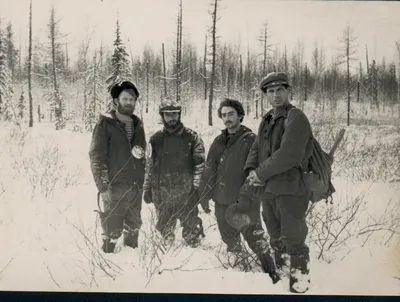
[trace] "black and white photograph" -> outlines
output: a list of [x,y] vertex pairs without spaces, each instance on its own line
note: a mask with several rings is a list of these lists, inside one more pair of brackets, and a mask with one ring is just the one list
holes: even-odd
[[277,296],[399,296],[400,289],[400,2],[394,1],[162,0],[0,0],[0,249],[0,291],[47,292],[214,294]]

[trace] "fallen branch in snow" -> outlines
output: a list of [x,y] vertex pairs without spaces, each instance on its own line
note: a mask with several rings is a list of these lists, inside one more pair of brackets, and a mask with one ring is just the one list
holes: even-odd
[[4,268],[0,271],[0,277],[2,274],[4,270],[5,272],[5,270],[10,264],[14,259],[15,258],[11,258]]
[[50,276],[52,280],[57,286],[59,289],[60,287],[60,286],[54,278],[47,264],[44,262],[44,264],[46,267],[47,271],[48,271]]

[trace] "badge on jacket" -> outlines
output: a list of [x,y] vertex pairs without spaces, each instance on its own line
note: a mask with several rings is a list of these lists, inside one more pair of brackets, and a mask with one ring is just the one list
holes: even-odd
[[144,149],[140,146],[136,145],[137,146],[134,146],[132,150],[132,154],[135,158],[140,159],[142,159],[144,157],[145,153]]

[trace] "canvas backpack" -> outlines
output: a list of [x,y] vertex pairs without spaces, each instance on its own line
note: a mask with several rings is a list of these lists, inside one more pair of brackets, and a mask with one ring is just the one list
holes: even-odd
[[[341,129],[340,133],[336,139],[330,153],[325,152],[316,138],[311,133],[311,138],[307,145],[307,149],[306,156],[308,156],[308,167],[299,166],[303,173],[302,174],[302,178],[307,188],[311,195],[310,200],[314,203],[323,200],[332,204],[332,194],[336,191],[331,181],[332,173],[333,155],[342,139],[344,134],[345,129]],[[285,129],[287,125],[287,117],[284,123]],[[294,107],[293,107],[288,110],[287,115],[288,116],[290,112]]]

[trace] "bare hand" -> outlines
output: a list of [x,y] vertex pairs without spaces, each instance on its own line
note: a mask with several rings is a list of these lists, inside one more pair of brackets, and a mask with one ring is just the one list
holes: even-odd
[[256,170],[251,170],[248,177],[246,178],[249,180],[249,184],[253,186],[261,186],[263,185],[261,181],[258,177],[255,171]]

